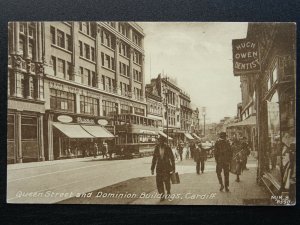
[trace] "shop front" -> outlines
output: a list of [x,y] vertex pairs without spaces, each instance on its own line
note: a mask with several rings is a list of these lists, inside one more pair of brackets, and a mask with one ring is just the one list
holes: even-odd
[[114,135],[110,132],[103,126],[105,119],[96,117],[91,117],[54,113],[47,113],[47,115],[50,120],[48,120],[48,127],[45,129],[49,132],[44,133],[47,135],[47,147],[48,151],[47,154],[49,160],[54,160],[61,159],[82,157],[91,156],[95,154],[95,145],[96,143],[98,147],[98,151],[96,154],[100,154],[100,146],[108,146],[106,142],[110,142],[110,140],[114,139]]
[[44,114],[44,103],[41,101],[34,101],[9,98],[8,100],[7,123],[7,163],[17,163],[30,162],[43,161],[45,160],[44,153],[43,122]]

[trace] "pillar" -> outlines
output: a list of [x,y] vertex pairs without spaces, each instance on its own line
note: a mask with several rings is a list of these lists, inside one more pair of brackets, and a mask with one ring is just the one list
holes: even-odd
[[39,154],[39,159],[37,160],[41,161],[45,161],[44,150],[44,146],[43,129],[43,115],[41,114],[39,115],[38,116],[38,142],[39,152],[38,156]]
[[17,112],[16,115],[16,130],[17,144],[16,149],[17,163],[21,163],[23,162],[22,153],[22,142],[21,138],[22,140],[21,127],[21,112]]
[[72,62],[71,60],[72,70],[73,80],[78,83],[81,83],[81,74],[77,71],[79,71],[78,63],[80,54],[79,49],[80,48],[76,46],[79,46],[78,33],[79,32],[78,25],[79,22],[72,22],[71,32],[72,40]]
[[15,49],[14,53],[17,54],[21,53],[19,51],[19,25],[20,27],[19,22],[14,22],[14,45]]
[[145,101],[146,101],[145,94],[145,71],[144,73],[145,69],[145,57],[143,53],[142,57],[141,68],[142,84],[141,89],[142,87],[142,100]]
[[134,95],[133,90],[134,92],[133,83],[133,78],[132,74],[133,66],[133,58],[134,50],[131,46],[130,48],[129,65],[129,84],[131,96],[132,96]]
[[81,94],[77,93],[75,95],[75,103],[76,107],[75,110],[76,114],[80,114],[80,95]]
[[103,98],[101,94],[99,97],[99,115],[102,116],[103,116],[103,106],[102,102]]
[[114,56],[115,58],[115,86],[117,94],[121,94],[120,92],[119,75],[120,77],[119,72],[119,49],[120,41],[117,37],[116,39],[116,43]]
[[48,119],[48,125],[47,123],[48,128],[47,132],[48,138],[48,157],[49,161],[50,161],[54,160],[53,145],[53,115],[51,114],[49,114]]
[[25,44],[24,42],[25,46],[25,51],[24,58],[27,60],[31,59],[29,57],[29,24],[30,23],[26,22],[25,38]]
[[101,46],[101,30],[100,26],[98,29],[98,24],[96,24],[96,35],[95,50],[96,68],[95,67],[96,79],[96,86],[97,88],[101,87],[101,65],[102,67],[101,60],[101,50],[100,52]]

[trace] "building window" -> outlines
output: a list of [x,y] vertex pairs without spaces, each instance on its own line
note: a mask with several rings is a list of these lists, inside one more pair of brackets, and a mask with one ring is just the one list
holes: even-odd
[[59,110],[71,112],[75,112],[75,96],[74,94],[58,90],[52,89],[50,89],[50,108],[55,110]]
[[58,67],[57,66],[58,73],[65,75],[65,61],[61,59],[58,58],[58,63],[57,61]]
[[51,42],[52,44],[56,44],[56,37],[55,32],[55,28],[51,26],[50,28],[51,38]]
[[37,138],[37,119],[36,117],[22,116],[21,119],[21,139],[24,140],[36,140]]
[[86,85],[89,85],[89,87],[91,83],[90,82],[91,78],[90,77],[90,70],[86,69],[83,69],[82,79],[82,83]]
[[57,30],[57,45],[62,48],[65,48],[65,43],[64,32],[63,32],[59,30]]
[[72,51],[72,40],[71,35],[66,34],[66,40],[67,50]]
[[103,116],[112,116],[117,114],[118,110],[118,105],[117,103],[104,100],[102,101],[103,111]]
[[105,63],[107,68],[110,68],[110,56],[109,55],[105,55]]
[[83,56],[83,45],[81,41],[79,41],[80,57],[81,56]]
[[71,63],[69,62],[67,62],[67,72],[68,78],[69,80],[73,80],[72,67]]
[[90,46],[86,44],[84,44],[85,48],[85,58],[90,59]]
[[80,95],[80,112],[84,114],[87,114],[97,116],[99,115],[98,106],[98,99],[93,98]]
[[128,105],[122,104],[121,105],[121,114],[128,114],[132,113],[132,107]]
[[136,115],[139,115],[144,116],[144,109],[136,107],[134,107],[134,111]]
[[104,59],[104,54],[105,53],[101,52],[101,56],[102,66],[105,66]]
[[22,56],[24,53],[24,42],[23,38],[20,38],[19,41],[19,52]]
[[33,57],[33,45],[30,41],[29,43],[28,50],[28,57],[32,59]]
[[21,73],[17,75],[17,80],[16,85],[17,93],[18,93],[23,97],[25,97],[25,83],[24,74]]
[[57,73],[56,68],[56,59],[53,55],[51,58],[51,62],[54,73],[55,77]]
[[95,48],[93,47],[91,47],[91,60],[94,61],[95,61]]
[[97,79],[96,74],[93,70],[92,73],[92,77],[91,81],[92,83],[92,87],[97,87]]

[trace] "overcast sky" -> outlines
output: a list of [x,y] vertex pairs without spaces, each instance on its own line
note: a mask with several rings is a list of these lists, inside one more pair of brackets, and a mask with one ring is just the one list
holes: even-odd
[[[192,103],[194,107],[206,107],[206,114],[207,122],[217,122],[225,116],[236,116],[237,103],[241,102],[240,84],[239,77],[234,77],[233,73],[232,58],[232,48],[231,43],[233,39],[245,38],[247,30],[247,23],[210,23],[190,22],[186,23],[182,22],[139,22],[138,24],[144,29],[145,37],[144,43],[145,55],[145,77],[146,83],[150,82],[150,77],[155,78],[158,74],[163,72],[169,76],[177,79],[178,86],[190,94]],[[151,58],[151,70],[150,67],[150,56]]]

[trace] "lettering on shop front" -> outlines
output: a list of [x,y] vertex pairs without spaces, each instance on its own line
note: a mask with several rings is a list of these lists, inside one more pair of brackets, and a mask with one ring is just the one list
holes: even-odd
[[254,41],[246,39],[234,39],[236,40],[232,40],[233,58],[233,63],[234,75],[239,76],[237,75],[242,75],[248,73],[252,73],[259,72],[260,70],[260,63],[259,52],[258,43]]
[[77,121],[78,123],[89,124],[95,124],[95,123],[94,119],[85,118],[79,117],[77,117]]

